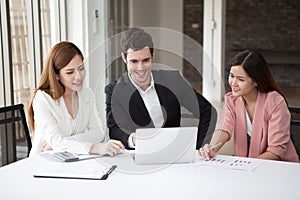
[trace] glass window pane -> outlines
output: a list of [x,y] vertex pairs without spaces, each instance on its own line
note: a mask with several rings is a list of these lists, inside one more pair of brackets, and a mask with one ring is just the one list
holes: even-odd
[[[28,21],[33,19],[28,19],[27,12],[27,7],[26,0],[10,0],[9,3],[10,21],[11,37],[12,59],[12,69],[13,95],[13,100],[14,104],[20,103],[24,103],[24,108],[26,113],[28,107],[31,99],[32,92],[35,88],[31,88],[33,84],[34,79],[31,75],[31,68],[36,67],[32,64],[30,60],[28,38]],[[41,37],[42,41],[43,63],[46,58],[48,52],[50,48],[50,41],[51,37],[50,24],[49,0],[40,0]],[[22,141],[23,137],[21,134],[19,142],[17,145],[18,153],[22,153]]]
[[[109,1],[110,11],[110,16],[109,22],[110,20],[109,29],[109,36],[114,36],[114,35],[122,32],[123,31],[128,29],[129,20],[128,17],[128,4],[129,4],[128,0],[118,1],[120,0],[111,0]],[[117,59],[111,61],[109,68],[110,76],[109,81],[113,81],[118,79],[126,70],[126,66],[122,60],[121,55],[119,53],[120,48],[120,44],[115,42],[115,46],[111,46],[111,54],[114,55],[120,55]]]
[[[30,100],[32,88],[30,88],[33,79],[30,75],[30,69],[31,65],[30,61],[28,41],[28,27],[26,1],[24,0],[10,0],[9,3],[10,23],[11,37],[12,63],[11,69],[12,73],[13,93],[13,100],[14,104],[23,103],[26,113]],[[17,155],[22,155],[22,157],[26,157],[25,139],[24,133],[18,129],[17,134],[16,140],[17,150]]]
[[25,0],[10,0],[10,19],[11,37],[12,59],[13,86],[14,97],[14,102],[15,104],[19,103],[23,103],[26,109],[28,107],[30,99],[30,91],[32,91],[30,87],[32,78],[30,76],[30,68],[29,70],[30,64],[29,54],[28,39],[28,32],[27,15],[26,4]]
[[42,48],[43,63],[45,63],[46,58],[49,51],[51,47],[51,33],[50,14],[50,5],[49,0],[40,0],[40,6],[41,22]]

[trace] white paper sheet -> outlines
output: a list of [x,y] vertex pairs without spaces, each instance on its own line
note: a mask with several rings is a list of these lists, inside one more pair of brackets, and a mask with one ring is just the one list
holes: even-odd
[[107,172],[107,167],[103,166],[100,162],[95,159],[91,159],[89,160],[84,160],[73,162],[50,162],[46,165],[42,166],[35,170],[33,176],[36,177],[61,178],[66,178],[87,179],[102,179],[103,175]]
[[201,157],[197,157],[197,160],[195,164],[212,167],[216,167],[221,168],[235,170],[249,171],[250,172],[256,169],[261,163],[261,161],[257,159],[253,159],[238,157],[233,157],[235,156],[230,157],[218,155],[214,156],[216,157],[209,159],[211,160],[207,160]]

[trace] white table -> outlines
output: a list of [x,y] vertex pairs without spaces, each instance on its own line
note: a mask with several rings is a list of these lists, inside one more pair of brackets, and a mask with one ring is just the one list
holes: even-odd
[[13,199],[31,199],[51,200],[58,199],[69,199],[73,200],[78,199],[102,199],[104,200],[115,199],[119,200],[124,199],[136,200],[134,199],[170,199],[174,200],[181,199],[192,199],[199,200],[204,199],[208,200],[213,199],[247,199],[256,200],[260,199],[281,200],[300,200],[300,164],[284,162],[264,160],[258,168],[251,172],[233,170],[202,166],[195,164],[156,165],[148,166],[135,165],[133,160],[130,156],[122,154],[112,158],[108,157],[98,158],[99,161],[106,164],[118,164],[117,170],[112,173],[107,180],[83,180],[69,179],[35,178],[32,176],[33,170],[43,165],[47,160],[40,155],[35,157],[22,160],[4,167],[0,168],[0,200]]

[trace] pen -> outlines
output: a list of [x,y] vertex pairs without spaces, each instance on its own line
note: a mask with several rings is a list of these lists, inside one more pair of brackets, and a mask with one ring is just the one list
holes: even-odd
[[221,141],[220,143],[218,143],[210,147],[209,149],[212,150],[222,145]]
[[114,166],[111,166],[109,170],[108,170],[106,174],[109,175],[116,169],[117,165],[112,165]]
[[116,169],[117,165],[114,165],[110,167],[107,172],[105,172],[102,178],[102,180],[103,180],[107,179],[110,174]]

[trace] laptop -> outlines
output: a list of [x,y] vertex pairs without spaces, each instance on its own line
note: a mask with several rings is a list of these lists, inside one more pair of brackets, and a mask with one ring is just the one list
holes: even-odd
[[153,164],[164,164],[185,163],[189,163],[194,162],[196,150],[196,143],[198,127],[178,127],[176,128],[142,128],[136,130],[136,136],[135,159],[135,163],[140,165]]

